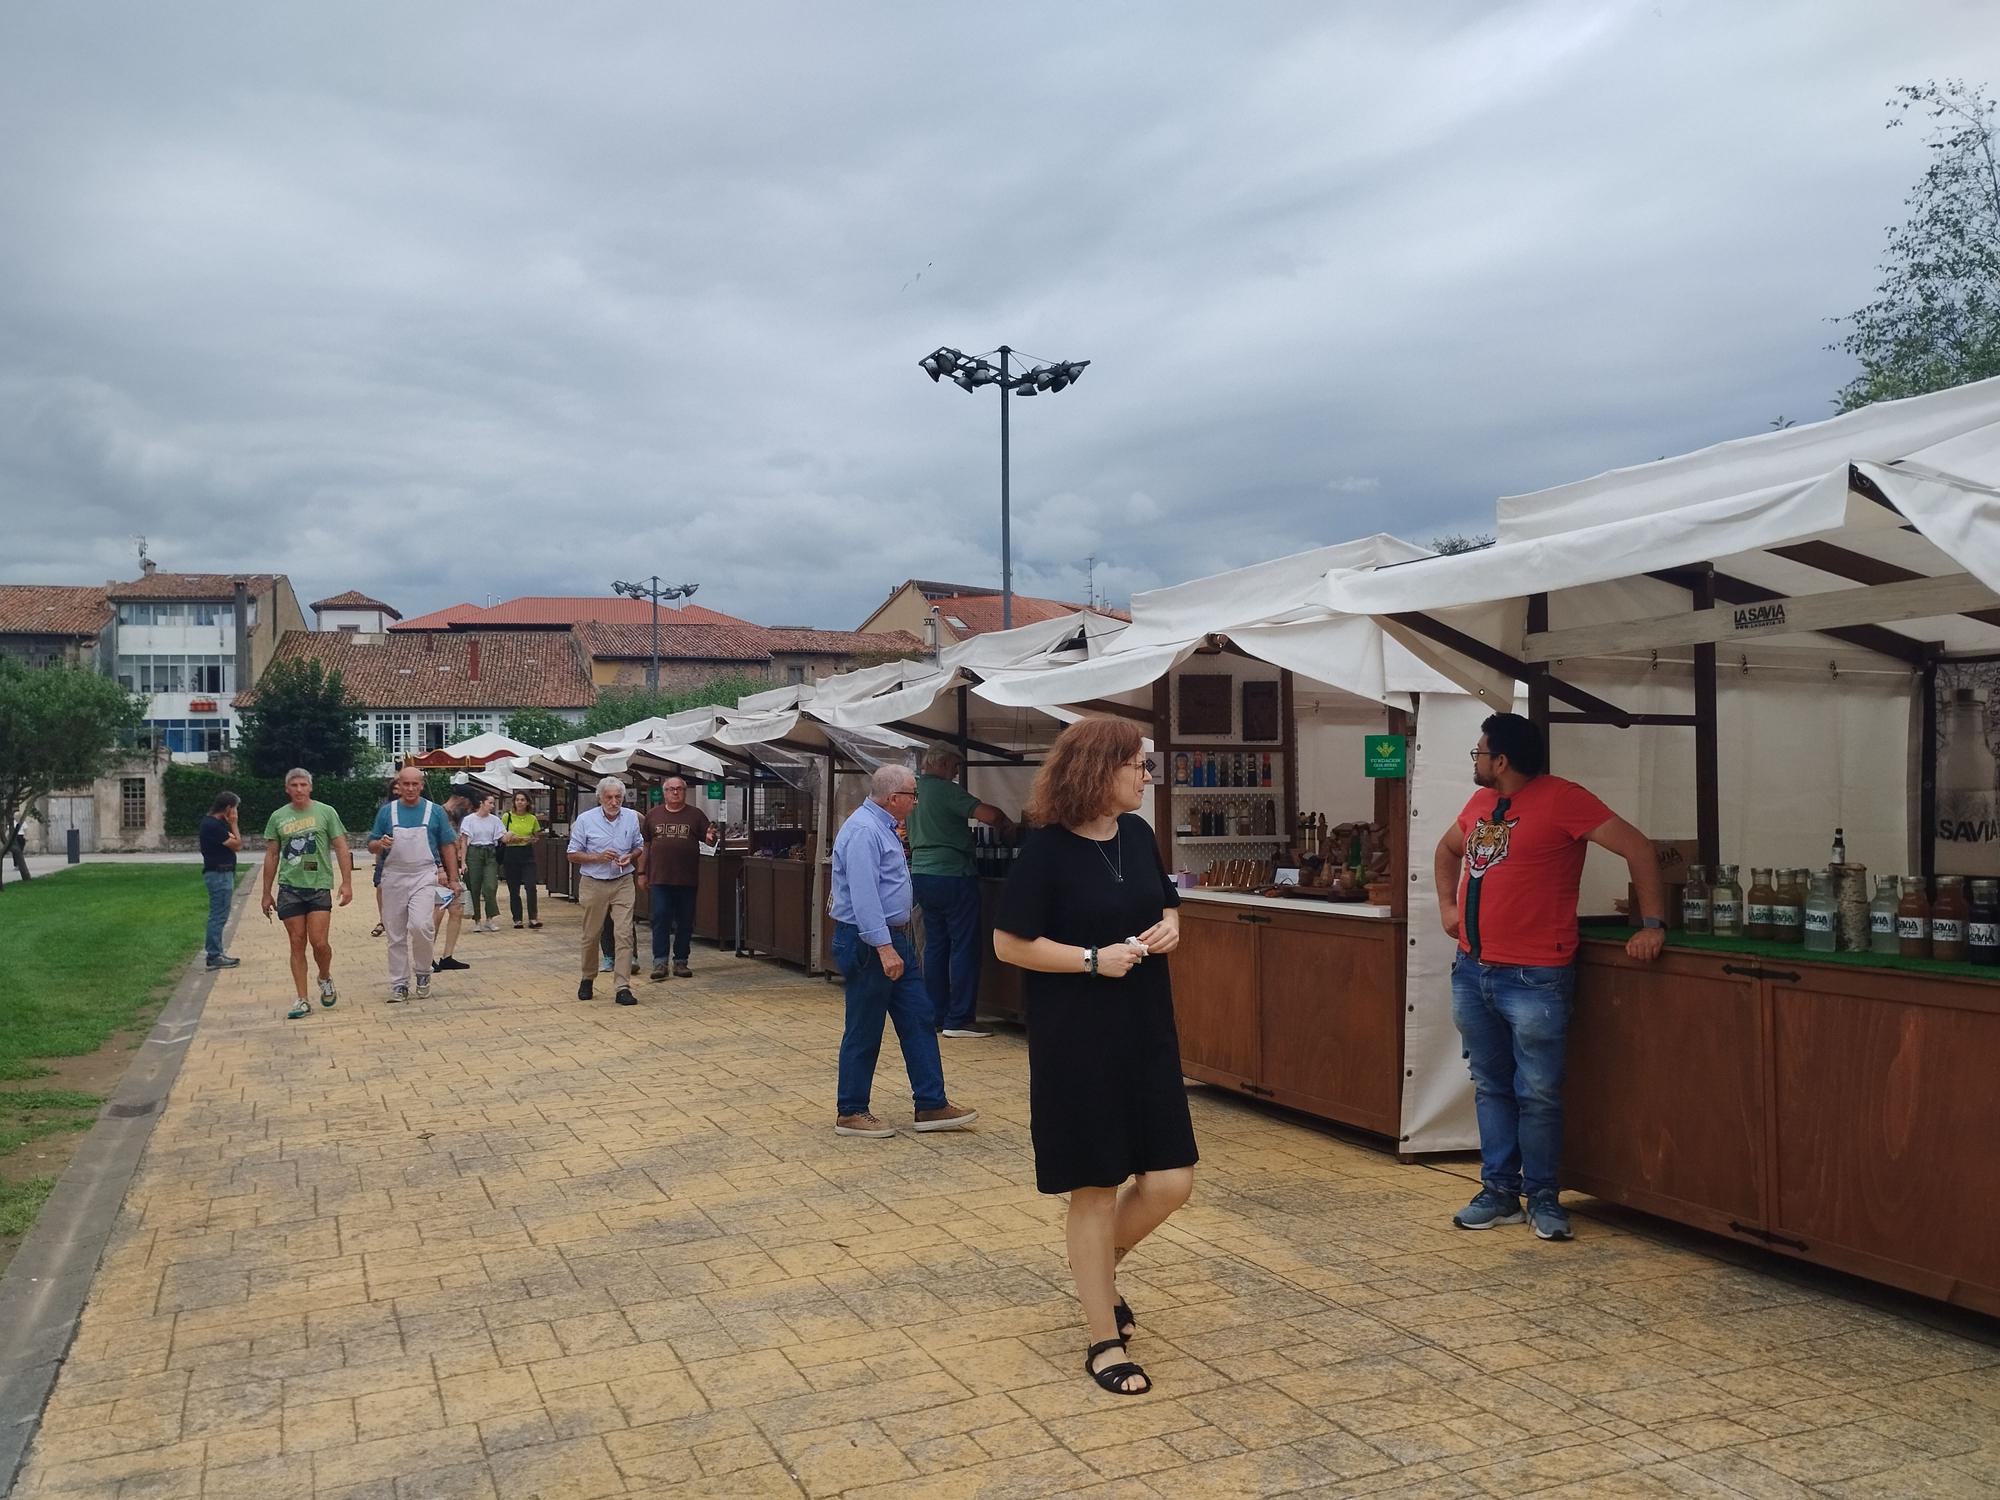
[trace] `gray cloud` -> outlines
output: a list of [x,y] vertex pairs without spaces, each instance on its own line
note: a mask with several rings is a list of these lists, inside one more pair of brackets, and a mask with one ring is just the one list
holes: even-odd
[[0,27],[0,494],[0,577],[54,582],[130,575],[133,532],[170,568],[283,567],[306,598],[358,586],[412,611],[490,594],[595,590],[640,567],[702,580],[701,602],[764,619],[849,625],[904,575],[998,580],[997,398],[928,384],[913,361],[938,343],[1094,361],[1076,389],[1016,406],[1014,484],[1017,587],[1081,597],[1086,555],[1112,595],[1382,528],[1423,540],[1490,514],[1491,498],[1824,412],[1845,371],[1824,320],[1865,300],[1882,234],[1922,163],[1915,137],[1880,130],[1890,88],[1935,73],[1994,78],[2000,43],[1978,3],[1572,4],[1371,9],[1312,6],[680,6],[10,7]]

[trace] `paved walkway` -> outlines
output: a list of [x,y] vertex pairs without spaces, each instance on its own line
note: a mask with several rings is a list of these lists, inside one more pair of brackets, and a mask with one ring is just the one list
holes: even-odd
[[[1019,1037],[946,1044],[951,1093],[983,1112],[976,1132],[855,1141],[830,1134],[839,991],[773,965],[696,951],[697,979],[645,985],[638,1010],[573,1000],[575,907],[556,901],[548,930],[465,938],[471,971],[442,977],[428,1004],[387,1008],[364,903],[337,916],[339,1007],[288,1024],[281,931],[246,913],[240,970],[221,976],[132,1191],[17,1494],[337,1500],[799,1494],[889,1497],[1238,1495],[1915,1497],[2000,1494],[2000,1354],[1989,1323],[1956,1331],[1583,1218],[1576,1244],[1539,1245],[1523,1230],[1467,1236],[1447,1224],[1468,1186],[1205,1092],[1194,1096],[1203,1160],[1193,1205],[1131,1260],[1122,1283],[1142,1322],[1135,1348],[1159,1387],[1146,1399],[1100,1394],[1080,1373],[1082,1333],[1064,1270],[1057,1204],[1033,1192]],[[906,1124],[907,1088],[892,1061],[878,1079],[877,1109]]]

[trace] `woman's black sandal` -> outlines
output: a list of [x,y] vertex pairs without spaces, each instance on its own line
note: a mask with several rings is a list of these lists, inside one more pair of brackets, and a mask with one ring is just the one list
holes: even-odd
[[1114,1316],[1121,1338],[1130,1340],[1137,1326],[1135,1316],[1126,1301],[1122,1297],[1114,1309]]
[[[1114,1364],[1101,1370],[1094,1368],[1094,1361],[1102,1353],[1114,1347],[1124,1349],[1124,1338],[1114,1338],[1089,1346],[1086,1356],[1086,1371],[1105,1391],[1122,1395],[1140,1395],[1148,1393],[1152,1388],[1152,1382],[1141,1366],[1128,1360]],[[1139,1389],[1126,1388],[1124,1381],[1136,1375],[1146,1383]]]

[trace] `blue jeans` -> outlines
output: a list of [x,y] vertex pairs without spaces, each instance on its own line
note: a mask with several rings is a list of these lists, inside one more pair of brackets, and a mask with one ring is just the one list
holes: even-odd
[[938,1028],[965,1029],[974,1024],[980,974],[980,889],[976,876],[912,875],[914,897],[925,918],[924,979],[933,1010],[934,1023]]
[[858,930],[852,923],[836,922],[832,944],[833,960],[845,977],[845,1029],[839,1053],[837,1113],[843,1117],[867,1112],[882,1037],[885,1014],[893,1020],[910,1079],[915,1110],[942,1109],[947,1103],[937,1040],[933,1030],[931,1003],[916,969],[915,954],[906,932],[891,931],[893,946],[905,965],[901,977],[891,982],[874,947],[861,940]]
[[656,965],[667,962],[671,936],[673,962],[685,966],[690,955],[697,890],[695,885],[669,885],[656,883],[650,886],[652,959]]
[[1484,1185],[1503,1194],[1558,1190],[1563,1127],[1562,1088],[1575,978],[1574,966],[1532,967],[1480,964],[1461,950],[1452,969],[1453,1017],[1462,1036],[1474,1086]]
[[233,897],[235,882],[234,871],[205,871],[202,876],[209,895],[209,913],[206,931],[205,950],[208,958],[212,959],[224,956],[224,942],[223,933]]

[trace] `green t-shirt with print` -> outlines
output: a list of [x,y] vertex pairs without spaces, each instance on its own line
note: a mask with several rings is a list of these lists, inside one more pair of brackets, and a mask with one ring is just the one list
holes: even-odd
[[307,890],[333,890],[337,865],[332,843],[346,834],[338,813],[331,806],[313,801],[302,811],[286,803],[271,814],[263,831],[266,842],[278,849],[277,885]]
[[979,799],[953,781],[926,774],[918,778],[918,803],[906,822],[913,875],[971,876],[976,873],[973,834],[968,821],[979,805]]

